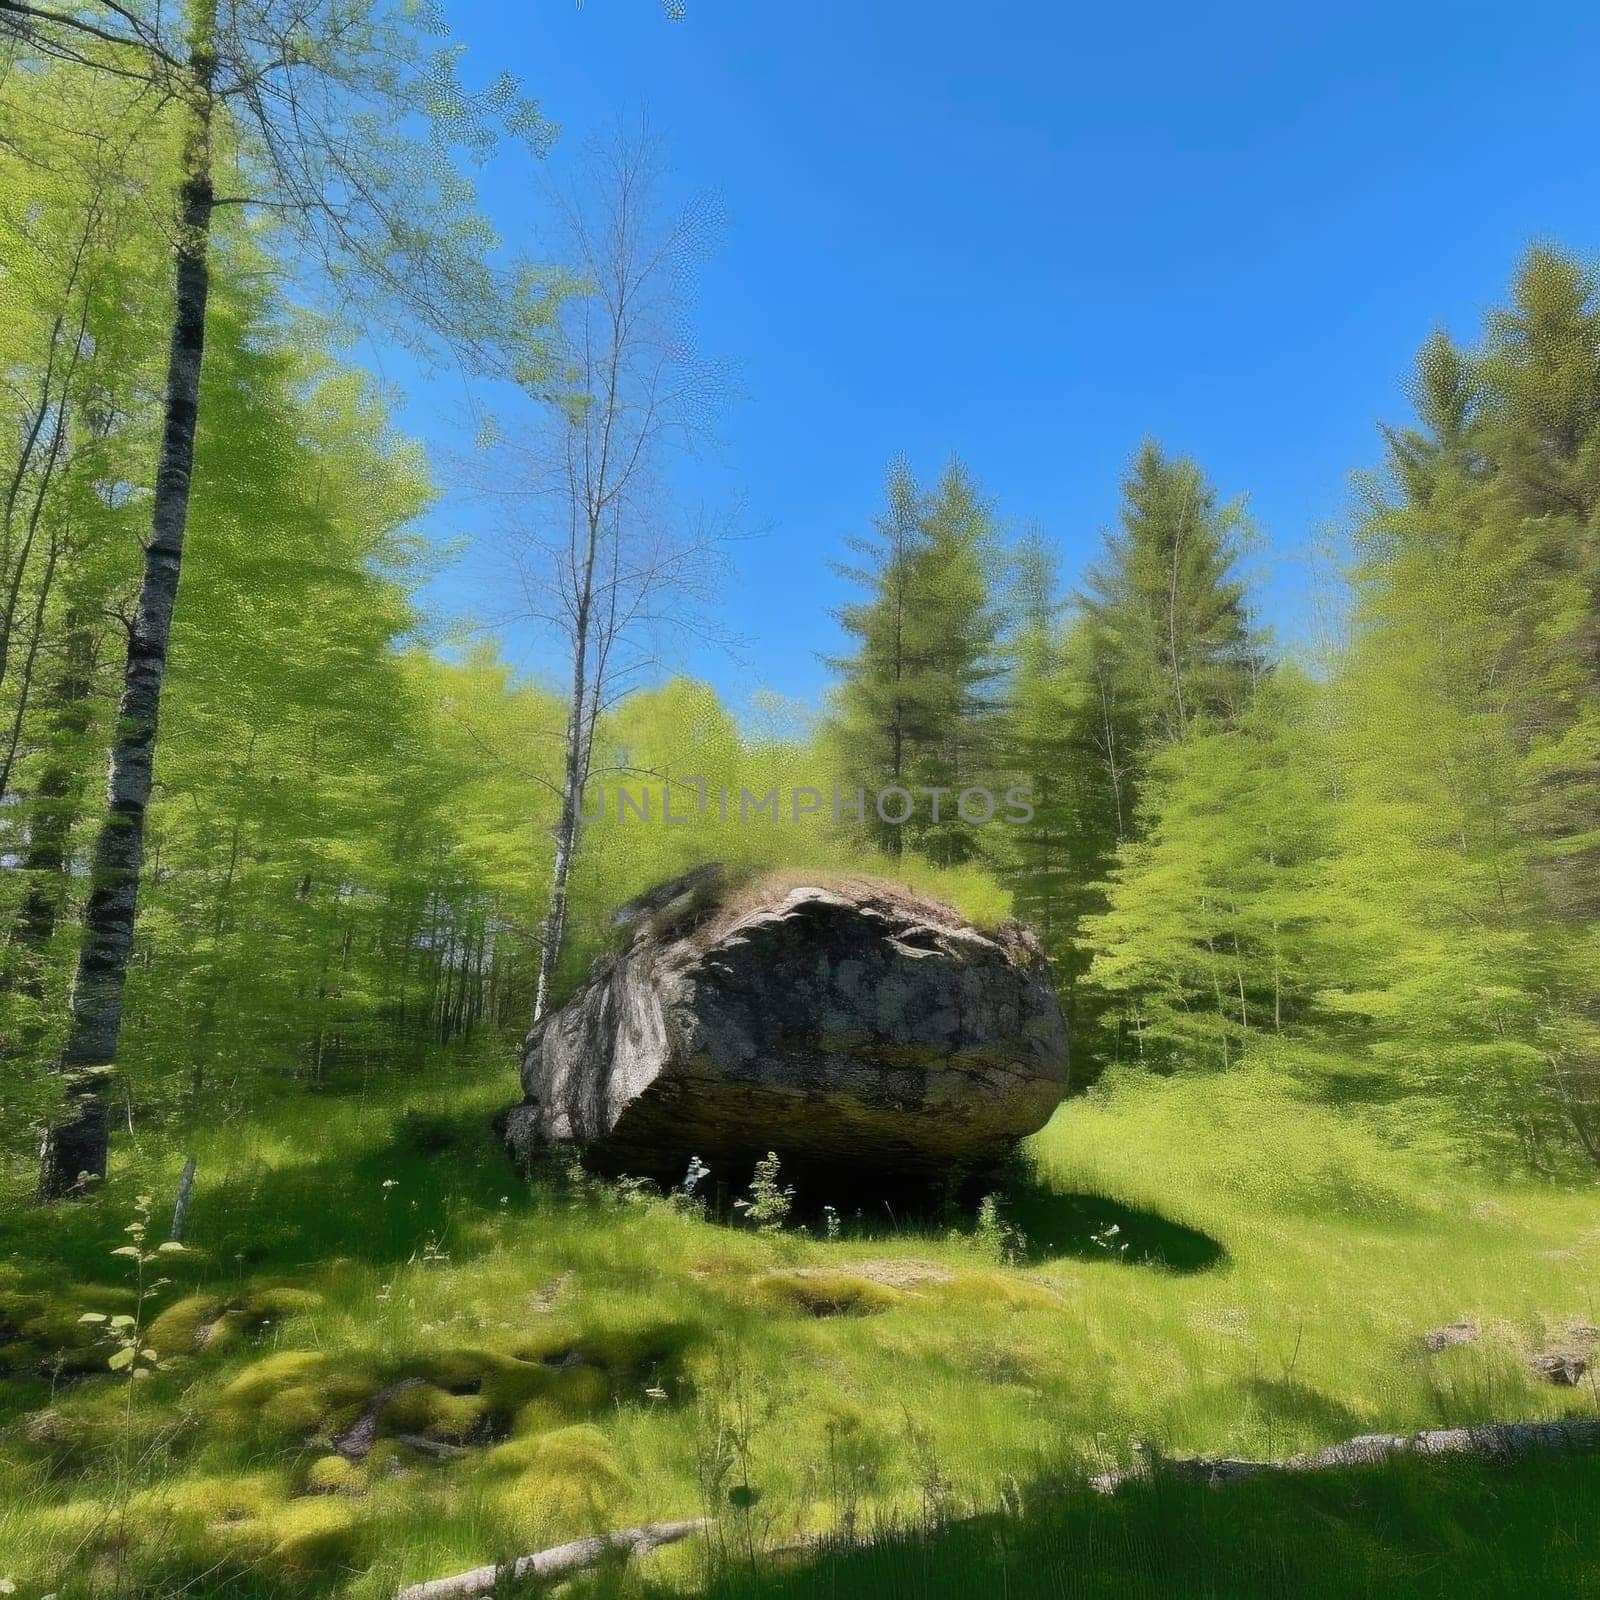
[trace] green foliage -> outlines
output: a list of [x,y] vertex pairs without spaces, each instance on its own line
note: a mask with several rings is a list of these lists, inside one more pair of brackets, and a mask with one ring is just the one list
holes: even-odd
[[128,1240],[109,1251],[113,1257],[127,1261],[133,1278],[133,1311],[109,1314],[97,1311],[83,1312],[77,1321],[93,1328],[110,1348],[106,1366],[113,1372],[125,1373],[129,1381],[147,1375],[160,1361],[160,1351],[147,1342],[146,1324],[149,1317],[149,1303],[170,1280],[150,1276],[150,1270],[171,1257],[185,1253],[183,1244],[171,1240],[151,1246],[148,1237],[153,1198],[142,1193],[133,1202],[133,1220],[123,1228]]
[[1016,1228],[1003,1216],[1001,1197],[990,1193],[981,1199],[977,1208],[972,1238],[977,1248],[992,1260],[1001,1263],[1013,1262],[1022,1258],[1027,1243]]
[[1596,908],[1592,821],[1600,795],[1590,751],[1599,684],[1590,647],[1600,572],[1592,525],[1600,495],[1594,464],[1600,457],[1600,317],[1594,282],[1569,257],[1534,249],[1519,268],[1509,307],[1491,314],[1481,346],[1462,351],[1438,335],[1422,351],[1417,376],[1421,429],[1389,430],[1389,479],[1376,483],[1357,535],[1354,636],[1348,659],[1332,687],[1336,757],[1343,779],[1324,962],[1325,999],[1348,1019],[1416,1125],[1437,1129],[1464,1151],[1545,1167],[1575,1147],[1600,1154],[1597,1000],[1590,954]]
[[[8,376],[0,400],[6,442],[0,460],[0,794],[6,797],[0,839],[9,864],[0,887],[0,916],[11,935],[0,942],[0,1057],[7,1105],[38,1116],[53,1103],[55,1086],[17,1069],[14,1058],[45,1054],[60,1043],[62,1012],[52,989],[64,955],[55,945],[78,817],[92,791],[110,711],[106,662],[135,578],[156,420],[145,400],[158,380],[144,334],[168,303],[167,246],[141,210],[159,133],[130,90],[95,94],[71,72],[14,71],[6,73],[4,137],[0,137],[0,257],[6,261],[0,367]],[[60,138],[62,118],[84,131],[81,141]]]
[[1305,944],[1310,927],[1319,923],[1332,823],[1324,743],[1315,724],[1316,688],[1287,667],[1265,682],[1230,725],[1194,723],[1185,737],[1151,757],[1138,810],[1138,835],[1120,851],[1107,910],[1086,921],[1086,933],[1099,952],[1088,976],[1102,992],[1123,1002],[1117,1046],[1134,1060],[1165,1068],[1182,1064],[1226,1068],[1239,1061],[1253,1034],[1275,1036],[1309,1019],[1314,962]]
[[[1060,617],[1049,556],[1035,545],[1023,549],[1018,633],[1007,730],[1007,755],[1033,796],[1034,817],[1013,832],[1009,869],[1019,909],[1040,932],[1064,995],[1082,1077],[1144,1046],[1146,995],[1185,987],[1171,960],[1207,937],[1187,921],[1196,894],[1171,882],[1129,888],[1147,869],[1140,855],[1164,803],[1157,790],[1178,780],[1204,736],[1225,734],[1265,680],[1261,644],[1248,627],[1243,586],[1234,571],[1244,519],[1238,502],[1222,507],[1195,462],[1171,459],[1147,442],[1127,474],[1120,522],[1067,618]],[[1168,904],[1137,928],[1119,921],[1128,896],[1153,891]],[[1169,855],[1180,856],[1212,829],[1203,819]],[[1206,810],[1234,803],[1234,794],[1211,795]]]
[[[133,5],[64,55],[76,9],[17,24],[0,133],[0,1086],[0,1547],[26,1591],[389,1595],[401,1582],[700,1502],[747,1573],[766,1539],[916,1521],[1002,1502],[1030,1520],[981,1527],[980,1545],[1044,1561],[1104,1529],[1214,1588],[1227,1547],[1260,1587],[1330,1588],[1324,1520],[1366,1551],[1349,1587],[1422,1585],[1343,1488],[1260,1487],[1210,1523],[1188,1499],[1095,1510],[1047,1491],[1138,1436],[1170,1448],[1279,1454],[1370,1428],[1561,1414],[1591,1402],[1536,1380],[1529,1355],[1592,1321],[1593,1190],[1562,1191],[1600,1150],[1600,289],[1573,259],[1534,249],[1475,346],[1433,336],[1418,358],[1415,425],[1391,428],[1353,532],[1348,641],[1310,671],[1269,655],[1238,568],[1249,526],[1189,459],[1142,447],[1084,593],[1064,602],[1043,541],[1008,545],[997,508],[959,464],[927,488],[896,466],[873,535],[854,542],[837,687],[820,720],[770,701],[743,718],[685,677],[599,694],[559,981],[570,987],[609,946],[618,902],[709,859],[742,876],[891,876],[993,926],[1015,910],[1038,931],[1069,1011],[1079,1081],[1103,1074],[966,1226],[826,1218],[819,1238],[797,1229],[776,1153],[757,1164],[738,1230],[718,1226],[696,1188],[525,1184],[486,1132],[535,994],[568,695],[431,628],[417,597],[435,559],[416,531],[436,492],[421,449],[395,432],[380,388],[334,352],[359,287],[380,325],[482,356],[506,334],[489,233],[447,148],[486,151],[491,120],[540,140],[548,130],[507,81],[470,95],[425,8],[359,3],[304,27],[300,8],[188,9],[183,25],[216,30],[225,83],[214,152],[230,187],[275,203],[219,210],[182,600],[174,624],[119,1080],[129,1170],[63,1212],[24,1207],[59,1048],[151,483],[172,295],[169,226],[185,106],[142,85],[170,17]],[[1422,1491],[1483,1514],[1478,1481],[1373,1478],[1393,1526],[1439,1532],[1435,1562],[1493,1562]],[[563,271],[526,268],[510,301],[518,377],[541,397]],[[189,1249],[152,1242],[156,1199],[176,1176],[178,1127],[201,1154]],[[259,85],[301,68],[318,83],[319,135],[273,150],[284,107]],[[961,1532],[874,1552],[879,1576],[938,1556],[967,1580],[980,1560]],[[916,802],[907,827],[834,816],[833,797],[897,786]],[[1026,824],[979,827],[958,812],[963,787],[1029,793]],[[1523,1500],[1522,1553],[1583,1588],[1583,1561],[1538,1547]],[[1466,1316],[1482,1339],[1430,1357],[1419,1331]],[[861,1575],[831,1556],[789,1574],[798,1593]],[[335,1442],[371,1406],[377,1442],[357,1464]],[[1291,1549],[1268,1526],[1288,1509],[1306,1528]]]
[[[1242,501],[1221,505],[1195,461],[1169,458],[1149,440],[1141,448],[1125,481],[1119,527],[1107,537],[1104,557],[1090,572],[1083,609],[1094,627],[1105,670],[1134,723],[1136,741],[1146,750],[1183,739],[1198,720],[1224,721],[1242,709],[1261,667],[1259,647],[1248,626],[1244,588],[1234,570],[1244,523]],[[1139,749],[1129,753],[1137,769]]]
[[[273,291],[277,237],[219,212],[188,550],[165,690],[158,776],[120,1065],[143,1117],[222,1115],[255,1103],[282,1078],[318,1083],[347,1068],[413,1060],[421,1049],[526,1015],[530,928],[541,909],[545,867],[527,845],[540,807],[529,773],[487,765],[479,743],[488,727],[509,747],[534,751],[558,704],[480,650],[449,664],[418,649],[411,592],[426,572],[413,522],[433,496],[418,448],[393,434],[375,386],[326,354],[327,327],[291,312]],[[0,1074],[8,1112],[0,1137],[7,1156],[23,1157],[60,1091],[57,1075],[39,1070],[59,1047],[92,831],[155,456],[149,393],[158,392],[170,296],[167,234],[139,198],[168,160],[162,122],[130,115],[113,84],[64,69],[26,69],[7,77],[6,140],[0,140],[0,231],[8,264],[4,410],[5,435],[23,446],[6,464],[5,617],[0,623],[0,846],[19,866],[0,882]],[[66,110],[85,134],[82,150],[58,134]]]
[[[1573,349],[1600,348],[1588,279],[1562,257],[1535,252],[1479,350],[1432,339],[1419,360],[1420,429],[1389,431],[1390,463],[1358,530],[1350,647],[1318,676],[1266,662],[1235,569],[1244,524],[1191,463],[1146,446],[1132,464],[1121,522],[1079,601],[1063,607],[1043,545],[1005,551],[994,511],[957,466],[929,493],[897,469],[879,533],[859,546],[866,597],[842,617],[853,643],[830,716],[817,727],[776,706],[764,724],[742,725],[706,687],[680,678],[624,696],[599,721],[560,981],[570,987],[609,943],[611,908],[652,883],[712,858],[743,870],[888,874],[992,924],[1015,910],[1039,931],[1068,1009],[1080,1082],[1113,1063],[1220,1070],[1291,1038],[1326,1045],[1343,1065],[1327,1090],[1384,1109],[1392,1134],[1555,1170],[1595,1142],[1594,764],[1600,716],[1587,647],[1596,579],[1587,516],[1593,411]],[[316,348],[321,334],[262,287],[269,239],[230,224],[220,238],[184,604],[176,628],[124,1059],[143,1116],[220,1115],[259,1103],[285,1081],[323,1085],[520,1025],[529,1010],[551,863],[537,839],[554,822],[562,696],[519,678],[485,646],[445,656],[420,645],[411,594],[428,569],[411,528],[433,492],[416,449],[394,435],[372,386]],[[18,164],[8,181],[66,237],[92,182],[108,210],[83,243],[85,276],[62,285],[16,217],[26,314],[8,331],[15,364],[49,368],[55,324],[72,312],[93,335],[49,414],[64,428],[59,462],[25,459],[11,549],[17,559],[36,499],[41,539],[62,527],[56,577],[32,555],[17,592],[38,614],[0,692],[18,741],[3,829],[21,864],[2,889],[11,928],[0,985],[13,1154],[21,1156],[53,1097],[52,1076],[35,1070],[59,1038],[88,838],[82,818],[109,735],[107,676],[147,433],[122,373],[138,368],[138,319],[95,287],[118,272],[159,283],[159,251],[116,209],[117,175]],[[831,792],[899,781],[909,789],[1021,785],[1034,806],[1023,826],[917,821],[901,830],[839,826]],[[621,787],[652,809],[649,824],[621,811]],[[820,803],[788,814],[790,792],[810,788]]]
[[[963,788],[992,782],[999,765],[997,681],[1003,673],[1002,618],[993,597],[1001,556],[994,513],[965,469],[953,462],[930,494],[920,489],[904,465],[895,465],[888,478],[889,509],[872,536],[849,540],[860,563],[839,570],[866,591],[866,599],[843,607],[838,618],[855,646],[853,654],[832,663],[841,674],[828,732],[850,795],[863,788],[867,798],[860,831],[891,856],[913,848],[938,865],[956,865],[981,855],[981,827],[961,817],[958,801]],[[878,816],[874,797],[889,787],[906,791],[917,807],[904,827],[887,823]]]
[[748,1197],[734,1201],[734,1205],[759,1232],[772,1233],[781,1232],[792,1210],[795,1189],[781,1182],[779,1156],[771,1151],[756,1163]]
[[1600,1156],[1600,993],[1593,981],[1599,691],[1591,645],[1600,574],[1593,534],[1600,446],[1600,318],[1593,281],[1568,257],[1535,249],[1476,349],[1434,336],[1418,358],[1418,427],[1387,430],[1387,472],[1373,478],[1354,536],[1349,642],[1311,678],[1287,663],[1267,671],[1233,567],[1241,514],[1218,504],[1194,466],[1144,449],[1126,485],[1124,513],[1076,615],[1058,628],[1047,603],[1031,608],[1015,677],[1014,752],[1041,799],[1010,868],[1018,903],[1043,930],[1092,1072],[1113,1061],[1170,1070],[1237,1067],[1253,1049],[1274,1057],[1292,1037],[1339,1060],[1324,1090],[1383,1116],[1390,1136],[1555,1172]]

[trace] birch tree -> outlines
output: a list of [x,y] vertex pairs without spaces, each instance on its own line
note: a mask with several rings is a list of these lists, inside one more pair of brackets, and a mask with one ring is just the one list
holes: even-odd
[[[572,273],[557,321],[555,362],[562,384],[551,409],[541,341],[523,382],[545,414],[489,451],[490,481],[502,514],[495,536],[509,549],[522,595],[521,621],[555,641],[567,706],[551,853],[550,894],[541,929],[534,1019],[547,1009],[567,935],[569,887],[581,837],[584,794],[592,778],[606,775],[595,764],[596,738],[604,714],[659,663],[672,634],[712,635],[705,608],[721,569],[726,524],[684,508],[669,481],[672,459],[704,438],[725,389],[718,369],[699,358],[686,325],[693,271],[708,244],[714,215],[704,201],[674,209],[666,203],[661,152],[648,130],[618,133],[591,146],[572,184],[553,195]],[[537,327],[537,300],[527,325]]]
[[455,72],[455,52],[428,40],[444,31],[435,10],[381,0],[196,0],[170,7],[153,0],[38,7],[21,0],[0,0],[0,29],[25,61],[64,63],[109,84],[133,84],[159,112],[176,157],[167,187],[173,271],[161,429],[138,600],[130,623],[118,717],[60,1068],[68,1079],[69,1113],[47,1130],[41,1150],[40,1197],[55,1199],[106,1170],[109,1129],[102,1089],[117,1055],[157,744],[162,689],[189,514],[215,220],[228,207],[269,216],[302,279],[346,307],[356,295],[386,318],[473,355],[487,354],[498,333],[498,300],[484,259],[493,239],[471,209],[471,191],[451,160],[456,148],[481,157],[492,146],[496,122],[538,146],[549,130],[508,76],[481,95],[468,94]]

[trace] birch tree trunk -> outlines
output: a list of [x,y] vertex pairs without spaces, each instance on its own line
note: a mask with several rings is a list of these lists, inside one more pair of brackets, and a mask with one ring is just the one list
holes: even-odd
[[176,290],[165,395],[163,432],[153,497],[152,526],[128,648],[108,775],[106,811],[96,840],[82,944],[71,993],[69,1030],[58,1068],[67,1079],[65,1115],[46,1129],[41,1148],[39,1198],[50,1202],[74,1191],[85,1176],[102,1179],[107,1169],[110,1118],[103,1091],[118,1045],[143,856],[145,817],[152,787],[161,695],[186,530],[198,415],[209,279],[208,250],[213,207],[211,136],[216,0],[197,0],[194,10],[176,249]]
[[538,1023],[546,1011],[565,936],[568,888],[577,839],[579,816],[588,775],[593,736],[593,722],[588,713],[590,690],[588,679],[589,617],[591,613],[594,565],[598,540],[595,519],[591,516],[581,595],[574,636],[573,695],[565,742],[562,796],[555,841],[550,902],[541,932],[541,944],[533,1022]]
[[552,866],[552,881],[550,901],[541,930],[538,972],[533,1021],[538,1023],[546,1012],[565,934],[568,886],[576,836],[575,807],[570,801],[564,785],[561,814],[558,822]]
[[[595,143],[577,185],[554,196],[584,289],[565,302],[559,343],[572,378],[550,434],[536,427],[528,444],[514,445],[498,480],[526,482],[549,510],[530,526],[506,530],[526,546],[515,560],[529,602],[528,619],[548,625],[563,641],[572,687],[562,739],[562,771],[553,830],[549,899],[540,923],[533,1021],[548,1012],[568,934],[570,882],[584,841],[583,797],[592,773],[597,727],[625,683],[656,663],[655,640],[666,630],[699,631],[684,607],[707,590],[715,535],[681,533],[663,471],[667,456],[702,428],[717,396],[715,372],[697,362],[682,321],[685,287],[701,244],[703,221],[695,208],[663,218],[656,208],[658,163],[648,129]],[[542,378],[536,394],[542,411],[547,402]]]

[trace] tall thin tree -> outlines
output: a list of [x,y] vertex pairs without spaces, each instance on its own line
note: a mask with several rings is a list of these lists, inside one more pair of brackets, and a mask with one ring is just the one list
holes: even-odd
[[[67,1038],[59,1063],[67,1081],[68,1112],[47,1128],[41,1150],[39,1196],[55,1199],[106,1170],[109,1128],[102,1089],[116,1057],[141,874],[169,637],[179,589],[200,410],[214,219],[220,207],[257,208],[274,219],[303,279],[341,299],[358,286],[375,306],[406,313],[400,320],[473,353],[485,353],[497,336],[497,296],[483,256],[492,239],[471,211],[448,158],[453,143],[481,156],[493,145],[492,117],[539,145],[549,130],[508,76],[477,97],[462,88],[451,51],[422,44],[436,19],[387,0],[194,0],[170,9],[153,0],[43,7],[0,0],[0,27],[26,51],[106,77],[140,82],[176,121],[178,164],[171,191],[174,279],[161,436],[142,579],[129,637],[104,815],[97,838]],[[419,117],[430,131],[420,142],[407,125]],[[219,176],[238,186],[219,193]]]
[[[522,618],[558,640],[568,699],[551,847],[549,900],[540,931],[534,1019],[547,1011],[567,936],[569,887],[580,844],[585,790],[595,776],[596,733],[607,710],[659,662],[672,634],[714,635],[707,607],[723,563],[725,523],[688,512],[674,499],[670,459],[703,438],[725,389],[719,369],[698,357],[687,326],[692,271],[707,245],[715,214],[704,200],[674,209],[665,202],[663,155],[648,128],[614,133],[591,144],[572,184],[553,193],[571,264],[553,346],[561,388],[551,408],[542,333],[523,381],[537,408],[534,419],[489,450],[491,492],[504,512],[495,536],[509,547],[523,594]],[[537,301],[528,326],[538,327]]]

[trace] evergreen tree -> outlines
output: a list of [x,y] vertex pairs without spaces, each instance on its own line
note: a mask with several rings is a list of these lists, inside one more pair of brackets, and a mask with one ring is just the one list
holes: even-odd
[[1065,621],[1055,595],[1054,565],[1047,549],[1037,542],[1025,545],[1019,557],[1019,614],[1006,734],[1006,755],[1011,777],[1031,795],[1032,818],[1005,828],[1007,880],[1011,883],[1016,913],[1038,932],[1050,960],[1074,1042],[1076,1077],[1094,1074],[1101,997],[1082,983],[1094,953],[1082,930],[1085,917],[1105,909],[1103,886],[1123,831],[1120,813],[1120,765],[1127,731],[1101,697],[1110,688],[1090,660],[1091,629],[1081,618]]
[[[890,469],[887,509],[871,536],[849,541],[860,560],[838,570],[866,590],[866,599],[841,608],[839,620],[856,645],[852,654],[829,661],[840,676],[829,726],[845,785],[865,790],[864,834],[893,857],[909,846],[941,866],[959,864],[980,854],[980,824],[961,816],[961,790],[992,782],[998,772],[1000,721],[999,683],[1003,673],[1002,620],[992,595],[1002,555],[994,515],[963,467],[953,462],[931,494],[922,492],[902,463]],[[913,808],[898,824],[878,815],[874,798],[885,789],[903,790]],[[884,805],[891,818],[907,811],[908,800],[897,796]]]
[[[918,662],[928,643],[923,636],[925,602],[918,588],[918,558],[923,542],[919,493],[907,466],[901,461],[891,465],[887,481],[888,511],[875,521],[872,535],[850,535],[845,542],[858,558],[857,564],[839,564],[835,570],[867,591],[865,599],[842,607],[837,619],[856,645],[853,655],[831,658],[828,665],[842,677],[835,691],[831,731],[840,750],[842,771],[871,794],[884,787],[904,788],[918,747],[932,734],[931,718],[919,698]],[[901,853],[902,831],[878,818],[869,801],[861,827],[866,835],[892,856]]]
[[910,837],[914,847],[936,865],[957,865],[984,855],[982,826],[963,813],[959,798],[968,787],[996,788],[1002,775],[1002,683],[1008,665],[1002,612],[994,596],[1004,559],[994,514],[961,464],[951,463],[926,501],[921,520],[923,543],[915,554],[914,592],[922,597],[921,640],[913,677],[925,731],[913,761],[913,792],[928,801],[926,818],[919,805]]
[[[1200,891],[1185,873],[1207,870],[1184,852],[1226,850],[1224,839],[1207,840],[1204,820],[1215,796],[1182,826],[1165,809],[1189,804],[1176,787],[1190,757],[1203,764],[1217,752],[1206,741],[1224,736],[1249,706],[1265,671],[1262,650],[1249,625],[1243,585],[1234,571],[1243,523],[1242,502],[1222,504],[1194,461],[1170,458],[1149,441],[1139,451],[1125,480],[1119,526],[1107,536],[1063,643],[1058,703],[1064,739],[1077,753],[1079,795],[1072,911],[1075,947],[1071,963],[1079,1058],[1090,1072],[1107,1061],[1147,1053],[1144,984],[1158,988],[1168,1007],[1189,1006],[1193,977],[1169,943],[1189,944],[1182,922]],[[1207,1029],[1204,1049],[1233,1054],[1231,1009],[1218,1008],[1208,981]],[[1221,982],[1221,965],[1206,951],[1206,964]],[[1162,848],[1152,841],[1158,832],[1170,835]],[[1229,824],[1214,815],[1219,836]]]
[[1389,430],[1388,476],[1376,483],[1357,534],[1355,642],[1339,687],[1348,792],[1345,845],[1336,863],[1350,941],[1334,965],[1344,978],[1336,991],[1369,1049],[1419,1111],[1433,1106],[1475,1150],[1512,1150],[1537,1164],[1573,1140],[1600,1161],[1600,993],[1593,979],[1600,807],[1596,622],[1600,577],[1595,531],[1600,498],[1600,317],[1594,281],[1562,255],[1535,249],[1519,269],[1509,307],[1491,315],[1481,347],[1460,351],[1441,333],[1422,349],[1416,391],[1420,427]]
[[1315,977],[1314,938],[1323,917],[1322,877],[1330,847],[1331,823],[1325,744],[1313,716],[1317,687],[1298,673],[1280,666],[1230,724],[1192,724],[1184,740],[1162,747],[1151,761],[1140,805],[1138,836],[1119,852],[1104,914],[1088,919],[1086,932],[1098,948],[1089,981],[1117,1004],[1119,1029],[1111,1047],[1119,1057],[1158,1067],[1237,1065],[1252,1035],[1276,1035],[1310,1018]]
[[1123,503],[1118,528],[1107,536],[1104,557],[1090,571],[1082,606],[1095,626],[1106,669],[1137,722],[1137,760],[1161,745],[1180,741],[1198,719],[1225,720],[1244,706],[1262,663],[1246,615],[1243,585],[1234,573],[1243,521],[1242,501],[1222,504],[1192,459],[1167,457],[1153,441],[1143,444],[1123,484]]

